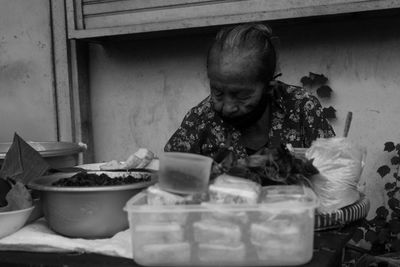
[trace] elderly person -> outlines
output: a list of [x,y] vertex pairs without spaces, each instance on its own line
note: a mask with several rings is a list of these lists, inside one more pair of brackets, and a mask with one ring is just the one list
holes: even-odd
[[241,159],[265,147],[271,148],[276,147],[283,143],[290,144],[294,147],[309,147],[312,141],[319,137],[331,137],[335,135],[333,129],[323,115],[322,108],[317,98],[311,95],[302,88],[285,84],[274,80],[276,64],[276,53],[271,40],[271,31],[268,26],[261,24],[244,24],[236,26],[224,28],[218,33],[209,51],[207,59],[207,71],[210,88],[210,95],[187,113],[181,125],[166,144],[164,151],[189,152],[214,157],[221,148],[227,148],[231,150]]

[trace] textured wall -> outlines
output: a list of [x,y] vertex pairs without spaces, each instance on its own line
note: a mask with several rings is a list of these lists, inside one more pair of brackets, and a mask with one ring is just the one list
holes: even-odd
[[51,68],[51,49],[49,5],[49,0],[2,0],[0,10],[0,130],[0,142],[11,141],[15,130],[27,140],[44,141],[56,140],[56,127]]
[[183,37],[158,39],[129,42],[113,45],[93,45],[91,50],[90,81],[92,93],[92,98],[94,137],[96,160],[99,161],[125,157],[140,147],[148,147],[156,152],[160,152],[169,137],[178,126],[186,111],[202,99],[207,96],[207,82],[205,70],[205,57],[207,39],[203,36]]
[[[383,143],[389,140],[400,142],[399,124],[400,98],[400,33],[395,25],[400,25],[400,18],[377,18],[366,20],[355,20],[349,19],[278,26],[275,31],[281,38],[280,64],[283,75],[280,79],[288,83],[299,84],[299,79],[310,71],[324,74],[329,78],[334,94],[331,100],[322,104],[336,107],[338,119],[332,123],[338,135],[342,135],[346,112],[353,111],[353,120],[349,137],[368,148],[367,160],[362,179],[373,205],[371,211],[384,202],[383,181],[376,173],[376,169],[383,163],[388,161],[388,156],[383,151]],[[91,81],[96,161],[124,158],[141,146],[148,147],[157,152],[161,151],[168,138],[179,124],[186,111],[207,95],[208,91],[205,70],[205,57],[210,36],[194,35],[185,37],[165,38],[115,44],[91,45]]]
[[294,83],[304,74],[309,71],[326,74],[330,81],[330,85],[334,91],[332,99],[322,104],[327,105],[333,105],[337,110],[338,119],[333,123],[337,135],[342,135],[347,111],[353,111],[353,120],[348,137],[367,148],[367,159],[362,178],[362,184],[366,185],[366,191],[372,202],[371,213],[375,212],[376,207],[381,205],[385,201],[383,187],[385,182],[375,171],[384,163],[388,163],[388,153],[383,151],[385,141],[400,142],[400,115],[400,33],[395,25],[400,25],[400,18],[392,19],[377,18],[360,21],[337,21],[318,25],[296,26],[286,29],[282,29],[281,35],[282,39],[281,67],[284,74],[282,79]]

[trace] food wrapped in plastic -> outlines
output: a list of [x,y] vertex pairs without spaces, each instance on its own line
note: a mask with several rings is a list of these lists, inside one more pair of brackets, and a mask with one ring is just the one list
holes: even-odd
[[139,148],[136,152],[128,157],[125,162],[120,162],[116,160],[113,160],[101,165],[100,166],[100,170],[113,170],[122,169],[145,168],[154,158],[154,153],[149,150],[145,148]]
[[232,211],[228,209],[226,209],[224,205],[215,204],[215,203],[204,202],[200,204],[202,205],[202,206],[207,208],[208,210],[207,212],[203,212],[201,215],[202,219],[206,220],[209,219],[224,221],[235,223],[241,225],[247,224],[249,221],[249,217],[246,211]]
[[223,264],[228,263],[235,263],[235,265],[240,262],[244,262],[246,257],[246,248],[244,244],[240,243],[234,246],[230,246],[219,244],[206,244],[202,243],[198,245],[198,257],[201,262],[206,262],[216,264],[214,263],[219,263]]
[[251,224],[250,231],[250,236],[251,242],[256,248],[259,259],[262,260],[274,261],[274,259],[278,260],[287,259],[293,260],[293,262],[298,262],[298,258],[304,257],[304,251],[303,246],[311,240],[306,240],[308,236],[313,236],[308,233],[304,233],[310,230],[308,229],[300,229],[299,225],[289,220],[278,220],[273,220],[263,223],[258,224],[256,223]]
[[269,186],[263,187],[260,196],[260,203],[266,203],[281,202],[294,201],[298,202],[309,201],[314,196],[308,196],[306,190],[311,190],[304,187],[305,186],[293,185],[277,185],[275,186]]
[[179,242],[181,243],[154,244],[144,245],[140,250],[134,251],[134,260],[143,265],[150,264],[160,265],[167,264],[165,265],[175,264],[179,264],[181,265],[190,262],[191,256],[191,245],[187,242]]
[[[135,224],[158,224],[163,223],[167,224],[169,223],[183,225],[186,223],[189,213],[185,212],[184,213],[185,205],[161,205],[149,205],[148,202],[148,190],[141,192],[133,197],[132,201],[138,209],[144,211],[135,215],[129,214],[129,219],[130,223]],[[163,203],[161,199],[160,197],[159,203]],[[147,208],[151,206],[153,207],[150,210]],[[154,200],[153,204],[154,203],[159,200]]]
[[346,138],[330,138],[328,139],[318,139],[312,143],[312,145],[306,152],[306,157],[313,160],[313,165],[319,170],[319,174],[313,176],[311,180],[314,189],[320,200],[320,205],[318,211],[328,213],[349,205],[359,200],[360,196],[358,189],[358,185],[365,160],[366,154],[366,150],[355,143]]
[[236,246],[241,243],[241,239],[242,235],[241,230],[239,226],[230,222],[213,220],[201,220],[193,223],[193,228],[194,240],[199,243],[218,244],[223,244],[227,246]]
[[200,202],[202,197],[203,196],[199,194],[197,195],[181,195],[168,192],[161,189],[160,190],[159,184],[154,184],[156,185],[150,186],[147,190],[147,204],[150,205],[178,205],[195,204]]
[[223,204],[257,204],[261,190],[261,186],[256,183],[246,179],[223,174],[216,178],[213,184],[209,185],[209,190],[210,202],[214,203]]
[[141,224],[135,226],[132,232],[132,239],[134,247],[134,250],[140,248],[145,245],[152,244],[165,244],[182,242],[184,239],[184,230],[182,226],[178,224]]
[[299,226],[293,222],[287,219],[273,219],[262,223],[255,223],[251,224],[250,229],[250,236],[252,243],[263,244],[271,240],[275,240],[281,242],[283,246],[285,242],[294,242],[301,238],[301,230]]
[[[288,263],[293,262],[300,262],[305,257],[309,257],[309,252],[306,253],[304,247],[312,245],[312,237],[313,225],[305,225],[299,221],[286,219],[273,219],[262,223],[252,223],[250,229],[250,238],[251,242],[256,248],[258,256],[260,260],[266,260],[279,263],[278,261],[283,259],[288,261]],[[306,223],[310,223],[309,219]]]
[[298,242],[297,240],[293,242],[288,242],[283,245],[281,241],[275,240],[269,240],[262,244],[253,243],[255,250],[260,261],[267,261],[269,265],[298,265],[299,262],[306,262],[310,260],[312,256],[312,250],[305,250],[302,246],[304,245]]

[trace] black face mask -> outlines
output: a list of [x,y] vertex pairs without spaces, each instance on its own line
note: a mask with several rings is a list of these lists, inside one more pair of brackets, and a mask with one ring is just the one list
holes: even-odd
[[215,111],[218,116],[220,116],[223,121],[233,126],[238,129],[244,129],[254,124],[259,120],[260,120],[266,109],[270,101],[270,97],[267,92],[267,89],[264,89],[263,94],[260,100],[254,109],[248,113],[245,114],[240,116],[232,117],[227,117],[222,114],[222,112]]

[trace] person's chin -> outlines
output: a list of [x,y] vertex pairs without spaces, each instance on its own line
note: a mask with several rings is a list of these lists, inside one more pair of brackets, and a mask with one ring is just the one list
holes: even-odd
[[227,123],[237,128],[241,129],[249,127],[253,122],[247,118],[237,117],[222,117],[223,120]]

